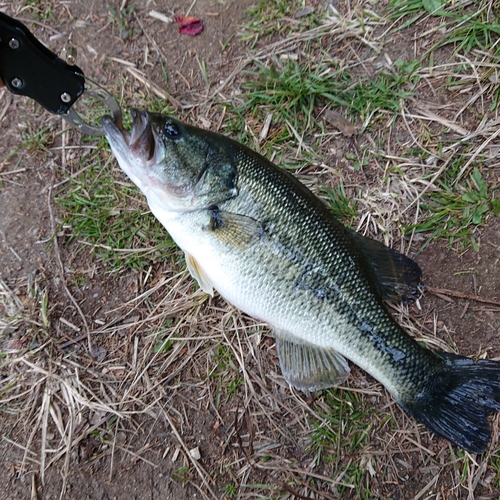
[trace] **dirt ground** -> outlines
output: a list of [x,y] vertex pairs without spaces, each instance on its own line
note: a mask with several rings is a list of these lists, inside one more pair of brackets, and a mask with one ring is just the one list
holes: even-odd
[[[64,499],[234,498],[227,484],[243,480],[232,471],[251,476],[251,485],[274,484],[277,490],[261,495],[276,498],[357,498],[356,492],[347,488],[344,493],[321,492],[320,478],[337,472],[339,464],[312,465],[316,458],[297,437],[288,435],[285,430],[304,414],[301,405],[311,403],[304,397],[283,419],[283,428],[268,428],[263,413],[251,420],[247,408],[230,408],[229,404],[216,407],[205,398],[197,370],[184,368],[181,352],[178,371],[183,379],[168,379],[163,389],[165,407],[173,409],[167,423],[156,409],[122,420],[111,445],[103,446],[99,433],[89,433],[75,448],[72,456],[60,458],[40,477],[40,458],[30,454],[26,464],[24,446],[40,438],[21,425],[12,409],[2,408],[0,427],[3,465],[0,469],[0,487],[7,499],[58,498],[65,487]],[[43,282],[50,297],[49,319],[65,316],[78,326],[80,319],[61,282],[61,267],[85,277],[81,288],[71,290],[82,311],[94,330],[114,316],[117,309],[147,290],[141,273],[131,271],[114,274],[87,250],[75,254],[62,235],[57,253],[51,240],[63,215],[53,201],[63,162],[57,148],[38,156],[20,148],[23,131],[47,128],[54,133],[54,149],[61,145],[60,118],[49,115],[24,98],[12,96],[4,89],[0,95],[1,120],[0,163],[0,279],[12,289],[27,289],[37,280]],[[255,0],[135,1],[135,19],[128,28],[141,33],[125,39],[116,23],[109,23],[107,3],[99,0],[83,2],[51,2],[54,15],[31,26],[35,34],[57,53],[69,37],[78,50],[78,63],[85,72],[105,87],[123,79],[127,67],[116,60],[133,61],[153,83],[165,81],[157,54],[148,52],[152,37],[167,62],[169,95],[183,105],[200,101],[208,91],[200,61],[206,63],[206,74],[214,86],[227,77],[245,57],[250,47],[236,36],[248,9]],[[487,351],[490,358],[500,358],[500,220],[492,216],[476,235],[480,252],[448,250],[445,242],[433,243],[420,252],[418,240],[411,252],[422,268],[428,291],[409,311],[410,321],[467,356]],[[438,468],[443,441],[426,437],[414,446],[433,450],[433,460],[420,458],[417,452],[402,458],[386,476],[366,475],[377,498],[412,498],[432,480],[432,471]],[[280,459],[297,469],[314,470],[319,476],[309,484],[316,495],[305,497],[295,492],[272,466],[253,468],[253,440],[276,461]],[[269,396],[276,413],[289,395],[285,386],[270,396],[256,373],[267,372],[274,378],[280,369],[270,339],[263,334],[261,352],[249,357],[248,369],[263,401]],[[204,33],[194,37],[180,35],[174,24],[166,24],[148,15],[151,10],[184,13],[193,4],[191,14],[204,19]],[[118,334],[97,344],[115,355],[119,366],[121,357],[133,357],[132,337],[126,324]],[[354,369],[354,377],[374,394],[366,399],[375,407],[388,409],[394,404],[374,381]],[[439,490],[445,492],[440,498],[467,498],[458,490],[450,492],[445,488],[453,482],[444,474],[423,498],[439,498]],[[218,310],[223,315],[232,310],[219,298],[209,304],[199,300],[198,312]],[[34,19],[33,12],[17,10],[15,2],[2,2],[0,9],[23,19]],[[97,406],[85,416],[96,429],[105,422]],[[194,319],[185,332],[204,332],[209,325]],[[201,449],[200,471],[185,450]],[[500,498],[498,490],[479,485],[484,498]],[[152,286],[173,271],[165,263]],[[194,292],[187,277],[179,294]],[[13,335],[8,342],[29,343],[29,339]],[[493,440],[498,447],[499,427],[496,418]],[[71,145],[79,141],[79,133],[71,132]],[[33,404],[43,405],[44,394],[39,394]],[[61,360],[69,354],[63,348],[57,356]],[[380,421],[380,441],[387,430]],[[191,346],[188,352],[195,357],[201,353]],[[346,451],[342,464],[351,460]],[[247,320],[239,316],[243,330]],[[202,477],[214,479],[208,486]],[[101,398],[110,396],[103,387]],[[157,381],[144,380],[144,387]],[[110,1],[118,9],[122,2]],[[186,448],[179,446],[181,436]],[[253,488],[253,498],[260,498]],[[61,479],[68,470],[67,481]]]

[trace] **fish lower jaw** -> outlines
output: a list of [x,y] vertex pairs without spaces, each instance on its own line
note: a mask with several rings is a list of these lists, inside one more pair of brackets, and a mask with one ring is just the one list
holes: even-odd
[[[173,229],[176,228],[178,219],[183,217],[186,213],[191,212],[192,209],[185,203],[171,195],[163,189],[156,189],[149,186],[142,192],[146,195],[150,209],[154,216],[159,220],[179,246],[182,247],[178,242],[176,236],[180,232]],[[209,220],[207,215],[207,220]]]

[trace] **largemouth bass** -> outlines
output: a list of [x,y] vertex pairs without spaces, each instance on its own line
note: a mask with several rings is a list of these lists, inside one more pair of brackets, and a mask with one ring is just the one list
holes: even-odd
[[488,415],[500,410],[500,363],[488,360],[477,360],[424,348],[402,330],[387,311],[383,298],[398,299],[413,294],[419,282],[421,272],[415,263],[401,254],[347,229],[333,217],[326,206],[293,176],[250,149],[224,136],[184,124],[168,116],[132,110],[133,124],[131,134],[119,128],[109,119],[105,119],[103,127],[113,153],[122,169],[146,196],[151,210],[185,253],[188,269],[204,291],[213,295],[214,288],[229,302],[251,316],[268,323],[273,330],[283,375],[292,386],[302,390],[315,390],[337,385],[349,375],[348,358],[383,384],[404,410],[435,433],[471,452],[481,453],[487,448],[491,433]]

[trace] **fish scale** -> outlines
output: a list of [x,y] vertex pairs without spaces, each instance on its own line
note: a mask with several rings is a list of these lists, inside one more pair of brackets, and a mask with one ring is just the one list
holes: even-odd
[[103,121],[103,129],[120,166],[145,195],[152,211],[186,255],[188,269],[204,291],[212,295],[215,289],[225,299],[251,316],[267,322],[275,334],[277,351],[284,378],[299,390],[317,390],[339,385],[349,374],[348,358],[383,384],[403,409],[434,432],[469,451],[484,452],[492,435],[488,415],[500,410],[500,362],[476,360],[448,353],[429,350],[421,346],[398,325],[386,309],[384,301],[410,300],[419,292],[421,271],[413,261],[397,252],[347,229],[335,219],[324,204],[293,176],[250,149],[226,137],[187,125],[167,116],[133,110],[133,126],[130,134],[108,119]]

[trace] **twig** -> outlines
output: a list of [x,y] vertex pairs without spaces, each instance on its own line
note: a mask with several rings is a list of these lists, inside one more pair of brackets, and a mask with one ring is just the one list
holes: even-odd
[[[276,481],[275,485],[276,484],[289,493],[295,498],[301,499],[304,500],[309,500],[310,496],[305,496],[301,494],[297,491],[292,488],[282,481]],[[328,495],[326,498],[333,499],[334,498]],[[315,491],[320,494],[318,495],[324,495],[320,492]]]
[[437,288],[426,286],[425,289],[428,292],[437,296],[441,296],[446,295],[458,298],[477,301],[478,302],[496,305],[500,306],[500,300],[486,298],[477,295],[469,294],[462,292],[454,291],[446,289]]
[[185,16],[189,16],[190,13],[195,4],[196,4],[197,0],[193,0],[192,4],[190,6],[186,12]]
[[158,97],[163,100],[166,99],[177,109],[181,109],[182,105],[178,101],[165,91],[163,90],[157,85],[146,78],[137,68],[126,66],[126,70],[135,78],[143,84]]
[[169,24],[173,23],[173,19],[170,17],[160,12],[153,10],[149,11],[149,16],[161,21],[167,24]]
[[439,123],[443,126],[453,130],[462,136],[466,136],[470,132],[457,124],[438,115],[430,110],[421,106],[414,109],[422,114],[421,115],[411,114],[407,115],[413,118],[432,121]]

